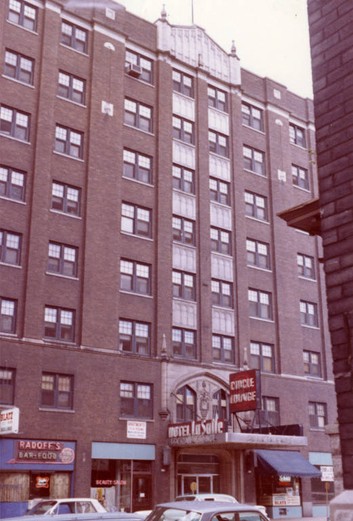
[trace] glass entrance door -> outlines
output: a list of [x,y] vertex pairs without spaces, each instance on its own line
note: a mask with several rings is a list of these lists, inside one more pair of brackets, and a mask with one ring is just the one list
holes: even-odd
[[219,479],[218,475],[191,475],[183,474],[178,476],[178,495],[192,494],[201,493],[215,493],[219,492]]

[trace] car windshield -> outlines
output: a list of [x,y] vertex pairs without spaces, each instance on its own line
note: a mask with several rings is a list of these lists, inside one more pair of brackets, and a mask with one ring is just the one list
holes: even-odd
[[46,514],[48,510],[52,508],[58,502],[56,501],[40,501],[40,502],[26,512],[27,515],[41,515]]
[[159,507],[152,512],[148,518],[148,521],[201,521],[201,515],[199,512],[184,510],[186,509],[167,508]]

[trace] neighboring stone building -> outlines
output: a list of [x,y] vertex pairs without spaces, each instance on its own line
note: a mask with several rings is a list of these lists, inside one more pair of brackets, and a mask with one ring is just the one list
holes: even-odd
[[[16,406],[20,411],[20,432],[5,434],[0,441],[0,517],[25,511],[28,501],[41,496],[97,496],[109,506],[129,510],[149,509],[156,503],[193,490],[231,493],[242,501],[266,504],[272,518],[325,515],[325,485],[318,469],[333,466],[325,425],[337,419],[327,318],[321,239],[287,227],[277,214],[318,197],[313,102],[293,94],[282,85],[241,68],[234,45],[229,55],[198,26],[171,26],[164,11],[154,25],[112,2],[67,2],[63,0],[5,0],[0,2],[1,102],[0,112],[1,298],[0,402],[2,410]],[[229,418],[230,377],[246,367],[261,370],[261,397],[260,410]]]

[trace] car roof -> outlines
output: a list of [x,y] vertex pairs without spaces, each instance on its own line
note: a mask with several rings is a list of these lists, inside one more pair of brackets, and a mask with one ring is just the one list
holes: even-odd
[[165,503],[158,504],[157,507],[167,508],[191,511],[202,513],[208,512],[210,513],[215,512],[244,511],[248,511],[250,510],[258,513],[259,509],[251,505],[236,503],[216,501],[205,501],[177,501]]
[[205,500],[209,498],[213,499],[215,501],[222,501],[222,498],[224,498],[230,502],[238,503],[238,501],[232,496],[227,494],[219,493],[198,493],[194,494],[186,494],[177,496],[176,500],[180,501],[181,499],[178,498],[187,498],[185,499],[194,498],[200,500],[205,499]]
[[118,512],[107,512],[85,513],[57,514],[39,515],[25,515],[3,519],[1,521],[43,521],[47,520],[54,521],[102,521],[106,520],[113,521],[141,521],[142,517],[137,514],[121,512],[117,511]]

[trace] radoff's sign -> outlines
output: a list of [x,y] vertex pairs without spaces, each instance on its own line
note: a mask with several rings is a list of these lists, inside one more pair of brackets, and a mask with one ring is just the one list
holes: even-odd
[[227,425],[225,421],[217,419],[206,420],[187,422],[183,423],[171,424],[168,427],[168,438],[171,445],[182,445],[186,444],[212,442],[216,434],[221,434],[227,431]]
[[235,413],[245,411],[255,410],[261,407],[261,387],[260,372],[257,370],[254,369],[230,374],[230,412]]

